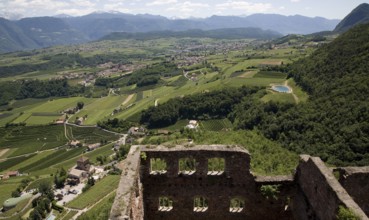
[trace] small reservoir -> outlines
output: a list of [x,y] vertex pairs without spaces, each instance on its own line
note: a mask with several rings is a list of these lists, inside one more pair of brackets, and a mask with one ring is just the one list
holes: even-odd
[[292,91],[292,89],[290,87],[282,85],[273,85],[271,88],[272,90],[283,93],[291,93]]

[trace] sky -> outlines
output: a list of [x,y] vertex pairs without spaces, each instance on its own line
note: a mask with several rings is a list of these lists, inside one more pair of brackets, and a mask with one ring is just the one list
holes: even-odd
[[4,16],[19,15],[23,17],[50,16],[61,14],[67,14],[73,16],[79,16],[98,11],[116,11],[133,14],[146,14],[161,15],[170,18],[182,18],[195,17],[200,18],[209,17],[213,15],[234,15],[241,16],[259,13],[270,13],[286,15],[294,15],[298,14],[310,17],[323,17],[331,19],[342,19],[356,7],[362,3],[369,3],[369,0],[0,0],[0,15]]

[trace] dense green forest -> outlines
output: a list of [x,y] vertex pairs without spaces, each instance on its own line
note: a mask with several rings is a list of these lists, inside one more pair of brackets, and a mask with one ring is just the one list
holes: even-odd
[[251,103],[245,101],[235,108],[232,117],[237,127],[243,129],[251,129],[256,128],[262,131],[266,137],[278,141],[289,149],[299,153],[307,153],[319,156],[330,164],[341,165],[365,165],[369,164],[369,100],[368,96],[369,86],[369,25],[362,25],[340,36],[333,42],[320,48],[311,56],[297,62],[290,66],[290,74],[303,89],[309,93],[310,98],[307,103],[294,106],[286,106],[281,104],[263,103]]
[[172,99],[167,102],[156,107],[151,107],[143,111],[142,113],[140,122],[148,125],[149,128],[164,127],[176,123],[180,119],[201,119],[224,118],[230,113],[235,105],[241,102],[242,99],[246,96],[251,98],[251,95],[256,93],[261,88],[251,88],[243,87],[239,89],[231,88],[183,97],[184,98],[178,98]]
[[68,84],[66,79],[57,79],[53,80],[49,80],[45,81],[37,80],[20,80],[9,82],[0,82],[0,105],[4,105],[8,104],[11,100],[16,99],[36,98],[59,97],[69,96],[78,94],[83,93],[85,88],[82,86],[71,86]]

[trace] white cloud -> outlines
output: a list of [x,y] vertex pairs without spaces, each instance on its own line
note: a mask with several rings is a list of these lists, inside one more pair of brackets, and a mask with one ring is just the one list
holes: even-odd
[[290,0],[291,2],[296,3],[302,1],[300,0]]
[[[173,7],[167,8],[167,11],[176,11],[184,13],[188,13],[196,11],[199,9],[208,8],[209,6],[208,4],[200,3],[194,3],[189,1],[185,1],[187,2],[175,4]],[[183,17],[182,15],[181,17]]]
[[57,10],[55,14],[65,14],[73,16],[79,16],[89,14],[95,11],[96,10],[92,8],[82,9],[71,8],[69,9],[63,9]]
[[272,9],[272,5],[269,3],[254,3],[242,1],[235,1],[231,0],[224,3],[217,4],[216,7],[219,10],[230,10],[228,9],[234,10],[243,11],[247,13],[260,13],[270,11],[268,10]]
[[133,12],[124,5],[127,5],[122,2],[118,2],[120,3],[109,4],[105,4],[103,7],[103,10],[106,11],[117,11],[126,13],[130,13]]
[[95,7],[96,4],[90,1],[86,0],[80,0],[76,1],[73,1],[73,6],[86,7]]
[[177,3],[177,0],[157,0],[146,4],[146,6],[152,6],[161,5],[165,5],[175,3]]

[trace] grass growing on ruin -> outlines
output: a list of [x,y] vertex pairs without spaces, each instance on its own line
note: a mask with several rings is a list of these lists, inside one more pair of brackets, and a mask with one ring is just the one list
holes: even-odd
[[247,131],[243,130],[237,131],[223,131],[219,132],[213,131],[205,131],[201,130],[197,132],[193,131],[185,130],[182,135],[179,131],[168,136],[157,136],[147,137],[143,142],[143,144],[162,144],[170,146],[177,144],[188,144],[188,139],[192,139],[194,145],[201,144],[214,144],[237,145],[243,147],[249,151],[251,155],[251,169],[253,173],[260,175],[285,175],[292,174],[298,163],[299,158],[297,154],[289,151],[281,146],[280,144],[267,139],[256,131]]
[[261,175],[276,175],[291,174],[298,164],[298,155],[283,148],[280,144],[271,141],[254,131],[245,131],[223,132],[211,132],[207,131],[194,134],[194,139],[196,144],[235,144],[246,148],[251,153],[251,170],[255,173]]

